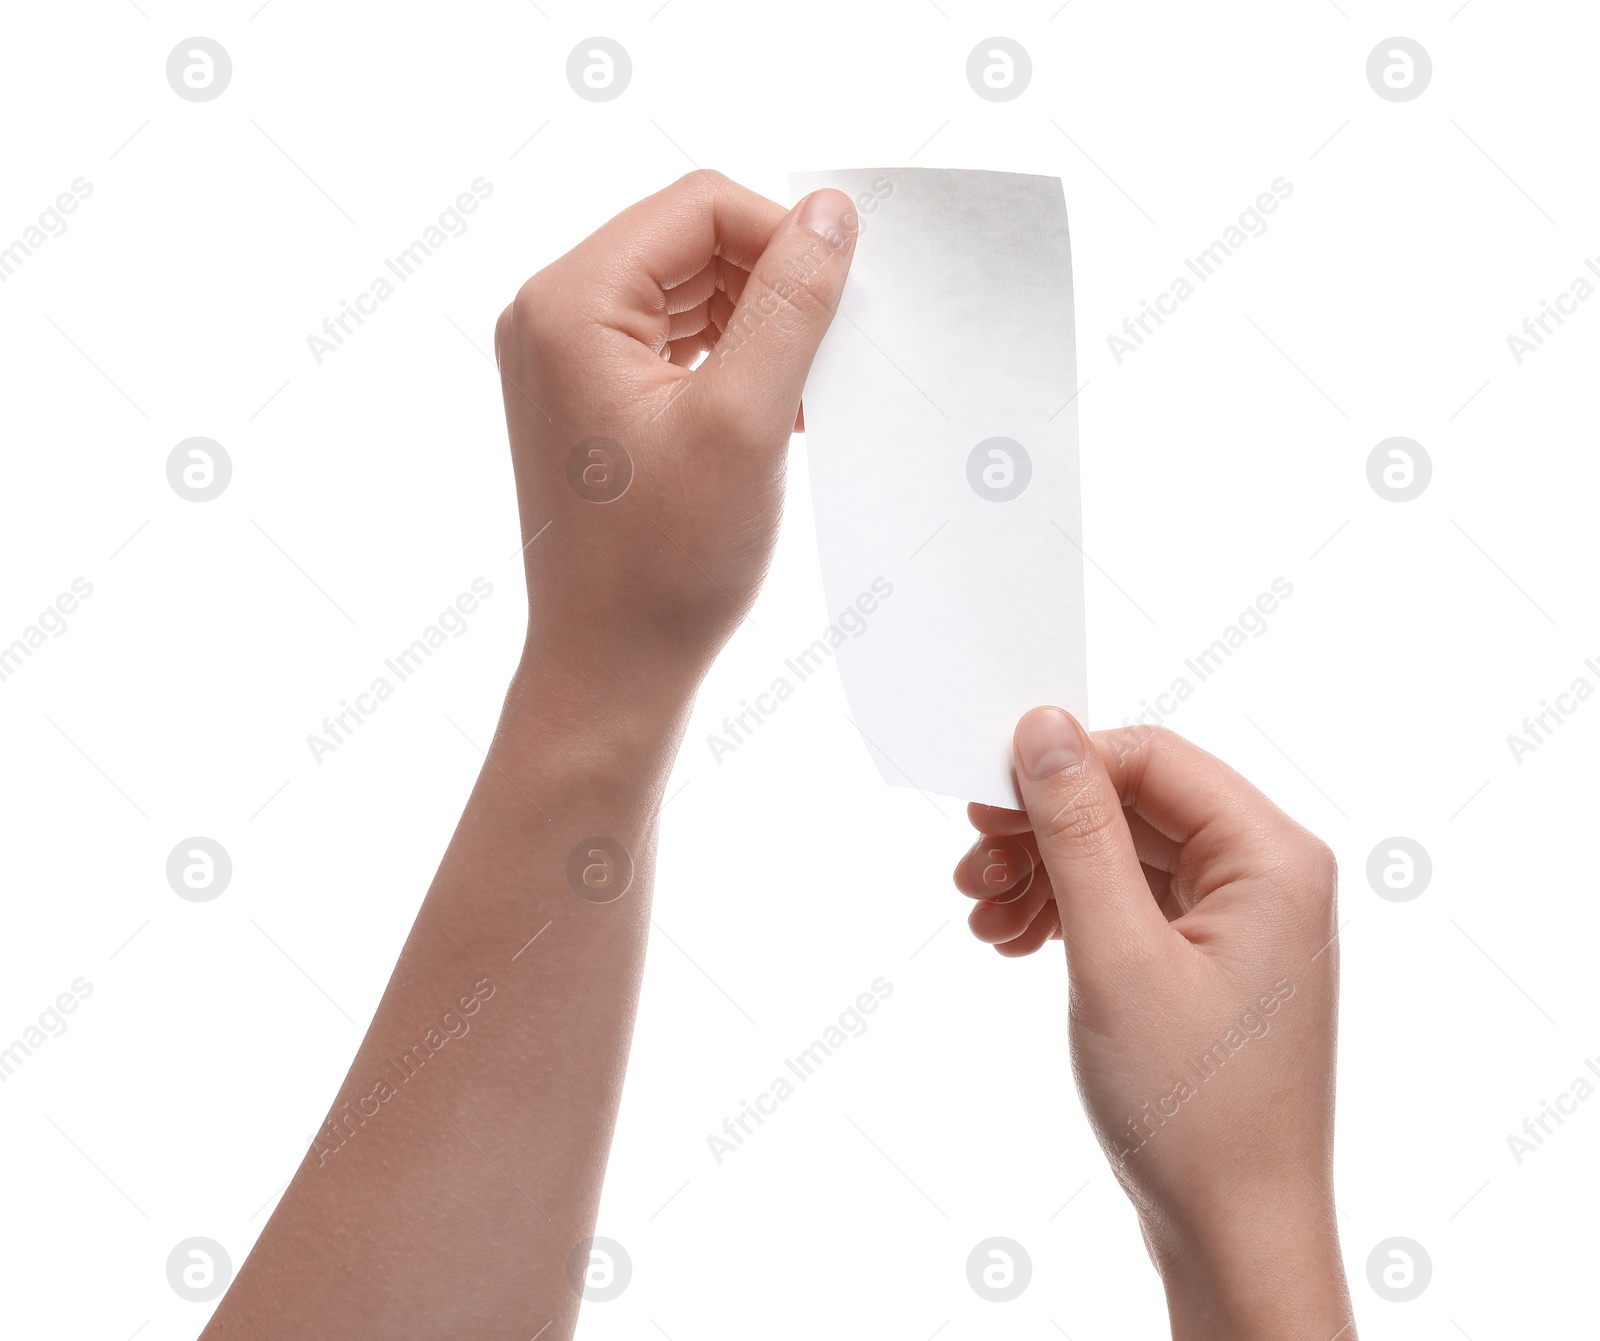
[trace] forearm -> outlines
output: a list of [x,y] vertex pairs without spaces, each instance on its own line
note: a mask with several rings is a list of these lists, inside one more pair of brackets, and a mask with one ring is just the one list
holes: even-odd
[[303,1337],[471,1335],[479,1341],[524,1341],[551,1322],[546,1341],[571,1335],[579,1303],[565,1272],[573,1248],[591,1232],[623,1080],[647,935],[657,809],[688,705],[689,690],[561,675],[529,662],[514,681],[487,760],[351,1070],[313,1147],[205,1336],[208,1341],[276,1335]]
[[1302,1204],[1287,1196],[1253,1214],[1236,1206],[1232,1224],[1165,1234],[1146,1233],[1165,1286],[1173,1341],[1355,1341],[1356,1332],[1331,1203]]

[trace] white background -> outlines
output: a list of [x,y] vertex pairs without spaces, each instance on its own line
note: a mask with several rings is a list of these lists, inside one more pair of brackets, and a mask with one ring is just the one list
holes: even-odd
[[[1518,1167],[1505,1139],[1600,1051],[1590,1000],[1596,925],[1590,831],[1600,704],[1592,700],[1518,765],[1505,738],[1600,652],[1592,595],[1594,302],[1518,367],[1505,339],[1600,251],[1600,204],[1591,173],[1597,21],[1584,5],[1302,0],[1234,6],[889,2],[840,6],[484,0],[471,6],[93,3],[6,7],[0,57],[0,246],[81,175],[94,193],[0,288],[2,642],[82,576],[94,594],[0,689],[6,858],[0,1038],[14,1038],[80,976],[94,994],[0,1086],[6,1335],[157,1341],[194,1336],[208,1308],[178,1299],[164,1273],[174,1243],[205,1234],[242,1261],[341,1079],[476,773],[521,637],[519,542],[491,343],[493,320],[522,280],[628,203],[703,164],[778,198],[790,168],[919,164],[1048,172],[1065,178],[1077,280],[1092,725],[1133,714],[1279,576],[1295,594],[1170,723],[1239,768],[1337,849],[1344,873],[1338,1208],[1363,1337],[1520,1337],[1587,1320],[1600,1102],[1588,1102]],[[826,626],[798,439],[789,519],[764,596],[706,683],[670,791],[642,1012],[598,1232],[628,1247],[633,1283],[582,1317],[589,1337],[791,1335],[1154,1337],[1165,1326],[1157,1278],[1075,1098],[1065,1052],[1064,970],[1055,953],[1013,964],[969,940],[947,872],[967,842],[959,805],[880,784],[830,671],[809,681],[733,755],[714,763],[705,736]],[[477,576],[495,586],[470,626],[320,767],[304,739]],[[305,339],[480,175],[494,195],[345,346],[317,367]],[[705,1140],[880,975],[895,989],[870,1022],[720,1168]],[[1294,195],[1152,339],[1118,366],[1105,340],[1280,175]],[[1015,1303],[986,1304],[965,1283],[966,1253],[991,1234],[1026,1244],[1036,1275]],[[1011,103],[984,102],[965,82],[968,51],[998,32],[1030,50],[1034,82]],[[629,49],[634,80],[614,102],[584,102],[565,82],[567,53],[597,32]],[[164,79],[168,51],[198,33],[232,53],[232,85],[213,103],[181,101]],[[164,477],[172,445],[198,434],[225,444],[235,476],[214,503],[182,501]],[[166,885],[166,854],[191,834],[220,841],[235,867],[223,897],[189,904]],[[1425,1244],[1434,1280],[1414,1303],[1387,1303],[1366,1284],[1368,1252],[1394,1234]],[[1433,83],[1415,102],[1385,102],[1366,83],[1367,53],[1398,33],[1432,53]],[[1365,478],[1372,446],[1397,433],[1424,443],[1435,474],[1416,502],[1385,502]],[[1367,885],[1367,854],[1391,834],[1423,843],[1435,872],[1420,898],[1392,904]]]

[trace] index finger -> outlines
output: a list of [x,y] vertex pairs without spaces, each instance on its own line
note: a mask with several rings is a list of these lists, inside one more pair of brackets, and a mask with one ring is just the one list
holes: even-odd
[[1268,797],[1221,760],[1166,728],[1141,726],[1091,733],[1123,805],[1144,818],[1152,827],[1181,844],[1206,828],[1258,829],[1293,823]]
[[642,279],[657,291],[680,284],[701,272],[717,255],[747,271],[761,255],[787,209],[712,170],[697,170],[618,214],[577,247],[572,254],[599,262],[597,278],[615,299],[651,298],[635,282]]
[[[1270,799],[1224,762],[1166,728],[1141,726],[1092,732],[1091,736],[1122,802],[1167,837],[1182,844],[1206,826],[1230,820],[1254,826],[1273,820],[1291,821]],[[1027,812],[978,803],[968,803],[968,820],[982,835],[1007,838],[1032,831]]]

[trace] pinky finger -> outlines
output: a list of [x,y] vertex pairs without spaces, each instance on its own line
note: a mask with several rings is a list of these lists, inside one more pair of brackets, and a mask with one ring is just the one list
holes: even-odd
[[1025,931],[1019,936],[1009,941],[995,945],[997,952],[1006,957],[1020,957],[1034,953],[1050,940],[1060,938],[1059,916],[1055,900],[1051,899],[1043,906]]

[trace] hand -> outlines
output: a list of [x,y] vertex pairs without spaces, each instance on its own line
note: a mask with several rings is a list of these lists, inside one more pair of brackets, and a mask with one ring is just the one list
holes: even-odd
[[[530,642],[472,794],[371,1025],[314,1145],[205,1332],[206,1341],[272,1337],[469,1336],[481,1341],[570,1338],[580,1302],[571,1277],[575,1246],[592,1236],[638,996],[648,932],[660,800],[696,681],[754,596],[774,542],[786,447],[807,369],[840,294],[854,239],[850,200],[836,192],[816,192],[793,215],[713,174],[696,174],[628,211],[525,285],[496,330],[527,556]],[[568,482],[572,449],[596,437],[616,444],[583,456]],[[626,492],[607,470],[632,461]]]
[[853,251],[857,221],[850,198],[837,191],[816,191],[791,212],[714,172],[696,172],[627,210],[526,283],[498,321],[496,342],[516,476],[530,600],[529,653],[548,687],[555,655],[568,685],[631,691],[659,681],[691,689],[751,605],[770,559],[781,509],[786,449],[811,361],[836,308]]
[[1053,936],[1064,938],[1070,981],[1069,1032],[1075,1074],[1093,1128],[1139,1214],[1150,1255],[1164,1279],[1177,1337],[1354,1337],[1338,1245],[1332,1194],[1334,1063],[1337,1006],[1336,869],[1332,852],[1226,765],[1164,729],[1137,728],[1088,734],[1059,708],[1039,708],[1022,718],[1013,746],[1026,813],[973,805],[968,816],[982,835],[955,870],[958,889],[982,901],[970,917],[973,932],[1007,954],[1028,954]]

